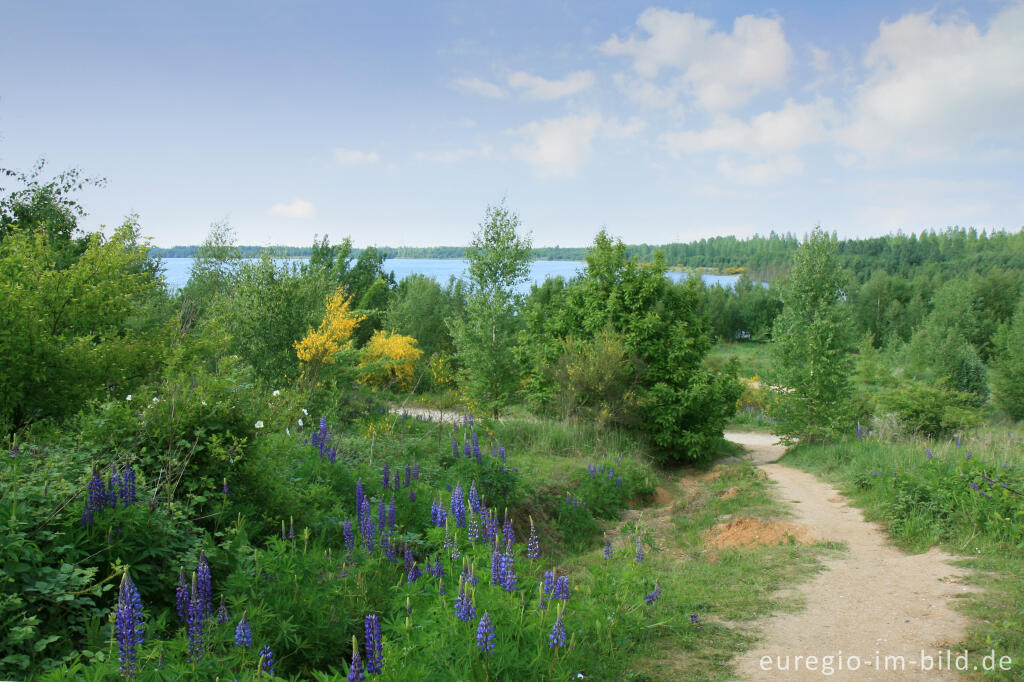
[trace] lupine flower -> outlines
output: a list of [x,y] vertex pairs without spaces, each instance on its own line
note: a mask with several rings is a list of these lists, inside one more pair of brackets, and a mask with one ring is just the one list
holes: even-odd
[[382,496],[378,503],[378,520],[377,527],[379,532],[383,533],[387,526],[386,522],[387,520],[387,508]]
[[549,647],[555,648],[559,648],[565,645],[566,632],[563,623],[561,610],[559,610],[555,623],[549,636]]
[[476,610],[470,594],[466,590],[464,581],[460,580],[459,591],[454,607],[455,613],[458,618],[464,622],[469,622],[476,617]]
[[225,598],[223,594],[216,615],[218,624],[226,623],[230,621],[230,614],[226,606]]
[[499,443],[498,450],[498,454],[501,460],[505,461],[506,457],[506,453],[505,448],[501,445]]
[[363,666],[355,636],[353,634],[353,653],[347,677],[348,682],[364,682],[366,678],[363,672]]
[[661,594],[661,588],[660,583],[657,583],[655,589],[651,593],[644,596],[645,601],[648,605],[652,605],[659,598]]
[[226,478],[224,478],[223,481],[222,490],[222,494],[226,496],[229,495],[229,490],[228,486],[226,482]]
[[337,458],[337,449],[332,447],[328,452],[327,458],[329,463],[334,464]]
[[136,480],[135,473],[130,463],[126,463],[123,474],[121,483],[120,494],[122,505],[126,507],[132,504],[136,501]]
[[397,491],[401,486],[401,473],[397,468],[394,472],[393,483],[393,489]]
[[486,513],[485,533],[484,540],[492,542],[497,538],[499,528],[496,514],[488,512],[485,509],[482,513]]
[[108,480],[107,493],[107,504],[113,509],[117,507],[118,491],[122,484],[121,478],[118,473],[116,468],[112,465]]
[[464,442],[463,451],[463,455],[467,458],[471,457],[471,446],[468,439]]
[[239,647],[247,647],[252,646],[252,635],[250,626],[247,620],[247,612],[244,611],[240,620],[236,627],[235,634],[235,644]]
[[198,590],[196,573],[193,573],[191,594],[189,604],[186,627],[187,631],[189,658],[190,662],[195,663],[200,660],[202,653],[206,612]]
[[614,475],[614,471],[610,466],[608,469],[608,480],[612,480]]
[[140,596],[126,569],[123,575],[119,591],[118,601],[115,614],[115,628],[119,651],[120,671],[129,678],[134,678],[137,664],[138,647],[144,642],[145,625]]
[[622,483],[621,475],[620,475],[616,477],[616,487],[621,487]]
[[456,526],[461,527],[466,527],[466,513],[464,495],[461,483],[457,483],[452,493],[450,500],[450,510],[455,519]]
[[93,523],[95,513],[106,506],[106,488],[102,479],[94,467],[87,488],[87,493],[84,498],[84,508],[81,522],[83,526],[87,526]]
[[556,600],[568,601],[570,596],[569,581],[567,576],[559,576],[555,582],[552,594],[552,598]]
[[502,530],[503,537],[506,543],[511,544],[515,542],[514,532],[512,523],[506,509],[505,518]]
[[410,487],[412,478],[411,471],[411,466],[406,463],[404,471],[404,487]]
[[468,493],[468,498],[471,510],[474,512],[479,513],[481,508],[481,502],[475,481],[472,481]]
[[418,460],[414,459],[412,477],[415,481],[419,479],[419,467]]
[[858,442],[862,442],[862,428],[860,423],[858,421],[856,428],[856,433]]
[[927,459],[931,459],[933,458],[933,454],[930,448],[926,447],[926,455]]
[[351,553],[354,547],[354,539],[353,526],[350,518],[346,518],[343,524],[343,532],[345,547],[347,552]]
[[178,584],[176,590],[176,611],[182,624],[187,624],[187,619],[189,604],[189,589],[186,576],[183,567],[180,566]]
[[550,595],[553,589],[554,589],[555,579],[554,573],[551,571],[545,571],[542,584],[545,594]]
[[414,489],[410,487],[409,490],[409,498],[410,502],[415,502],[416,498],[416,494]]
[[459,580],[470,585],[477,585],[479,580],[475,574],[475,567],[467,562],[466,562]]
[[365,498],[364,489],[363,484],[361,478],[359,478],[356,485],[356,502],[357,518],[360,517],[363,502]]
[[390,480],[390,472],[389,465],[385,462],[382,475],[383,481],[382,485],[384,489],[388,489]]
[[269,646],[264,646],[259,653],[261,664],[261,670],[269,674],[274,675],[275,673],[274,662],[274,655]]
[[451,439],[452,447],[453,457],[458,458],[459,454],[458,442],[456,438],[452,437]]
[[517,588],[517,577],[515,573],[514,560],[514,556],[511,544],[509,544],[501,558],[501,583],[504,589],[508,592],[514,592]]
[[503,566],[503,558],[496,545],[492,548],[491,563],[491,583],[496,586],[500,586],[504,583],[502,570]]
[[530,533],[527,544],[527,557],[530,559],[535,560],[539,558],[540,551],[539,548],[539,541],[533,521],[531,516],[530,521]]
[[699,615],[697,614],[690,614],[690,622],[695,625],[699,623]]
[[956,447],[959,448],[961,444],[961,438],[959,434],[956,437]]
[[612,551],[611,542],[608,540],[606,540],[604,550],[604,558],[607,560],[611,559],[612,555]]
[[479,621],[477,631],[477,647],[485,654],[489,654],[495,649],[495,635],[494,628],[489,613],[485,612]]
[[196,574],[197,578],[198,594],[204,617],[212,612],[212,584],[210,568],[205,555],[205,551],[201,549]]
[[468,515],[467,526],[467,537],[471,542],[475,542],[479,537],[480,532],[478,518],[474,516],[473,512],[471,510]]
[[972,457],[972,453],[969,451],[967,451],[965,455],[965,461],[967,461]]
[[638,536],[636,539],[636,551],[635,562],[642,562],[644,559],[644,554],[641,540]]
[[377,614],[370,614],[365,617],[364,631],[365,635],[364,643],[366,654],[366,672],[373,674],[378,674],[382,672],[382,638],[379,620]]

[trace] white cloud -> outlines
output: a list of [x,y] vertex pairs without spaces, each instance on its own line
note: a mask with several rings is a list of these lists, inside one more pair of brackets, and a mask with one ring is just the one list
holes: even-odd
[[829,73],[832,69],[832,64],[831,53],[826,50],[810,44],[809,48],[811,55],[811,64],[814,70],[819,73]]
[[562,80],[550,80],[521,71],[517,71],[510,74],[508,78],[508,85],[512,88],[524,91],[525,96],[532,99],[547,100],[559,99],[577,94],[592,87],[595,82],[594,74],[590,71],[577,71],[569,73]]
[[664,134],[661,139],[672,154],[676,155],[714,151],[731,150],[754,154],[773,153],[783,151],[793,151],[828,138],[832,126],[837,122],[839,117],[832,100],[820,96],[814,101],[803,105],[789,98],[780,110],[764,112],[755,116],[747,124],[729,115],[720,115],[715,118],[710,128],[698,131],[681,131]]
[[296,199],[289,203],[277,203],[271,206],[268,211],[272,215],[283,218],[296,219],[305,219],[312,218],[315,214],[315,209],[312,203],[301,199]]
[[420,152],[415,155],[417,159],[424,161],[447,164],[457,163],[474,158],[488,158],[492,156],[493,152],[491,145],[484,144],[477,147],[468,147],[430,152]]
[[360,165],[377,163],[380,159],[377,153],[341,148],[336,148],[334,151],[335,160],[342,165]]
[[592,152],[594,139],[602,126],[602,117],[596,113],[586,115],[571,115],[560,118],[531,122],[512,132],[524,138],[525,142],[514,149],[516,155],[530,163],[539,175],[546,177],[573,177]]
[[761,185],[781,180],[788,176],[800,174],[803,170],[803,164],[799,159],[793,156],[785,156],[774,160],[738,165],[727,159],[720,160],[717,165],[718,171],[727,178],[743,184]]
[[786,40],[779,20],[746,15],[735,18],[731,33],[716,31],[714,21],[688,13],[681,13],[666,9],[648,8],[638,17],[637,26],[649,35],[645,38],[632,35],[625,39],[613,36],[600,47],[607,55],[632,57],[634,71],[644,80],[654,80],[663,69],[681,72],[683,84],[701,106],[713,110],[729,109],[742,105],[763,90],[780,88],[784,85],[792,57],[792,51]]
[[616,119],[605,120],[602,125],[600,132],[602,137],[612,140],[624,140],[631,139],[646,129],[647,123],[643,120],[637,117],[631,117],[627,122],[621,122]]
[[680,116],[685,108],[679,104],[678,100],[682,85],[679,78],[666,86],[661,86],[651,81],[640,78],[631,78],[622,73],[615,73],[613,77],[613,81],[621,92],[631,100],[653,109],[668,109]]
[[508,97],[508,92],[501,87],[495,84],[476,77],[470,78],[463,78],[455,80],[455,85],[459,88],[474,94],[493,99],[502,99]]
[[863,61],[870,74],[857,89],[851,108],[851,122],[841,135],[843,143],[869,157],[894,156],[914,161],[955,157],[967,147],[984,139],[1018,146],[1024,128],[1024,4],[1011,4],[993,17],[986,31],[959,17],[938,21],[933,13],[909,14],[892,23],[881,23],[878,38],[869,46]]

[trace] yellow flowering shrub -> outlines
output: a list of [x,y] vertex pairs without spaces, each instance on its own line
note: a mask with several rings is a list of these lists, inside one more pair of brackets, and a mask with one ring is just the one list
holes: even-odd
[[363,351],[360,367],[367,370],[361,381],[378,388],[385,385],[394,384],[406,389],[411,388],[415,373],[415,363],[424,353],[416,346],[417,340],[410,336],[379,330],[373,334]]
[[302,363],[307,363],[314,372],[323,365],[334,363],[334,354],[351,343],[351,338],[358,324],[365,319],[366,315],[356,315],[350,311],[352,296],[346,296],[343,289],[339,288],[334,294],[328,297],[324,319],[316,330],[310,328],[306,336],[294,343],[298,358]]

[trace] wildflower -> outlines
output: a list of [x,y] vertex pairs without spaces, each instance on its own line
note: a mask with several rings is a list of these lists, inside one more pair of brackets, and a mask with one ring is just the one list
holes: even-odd
[[450,497],[450,510],[455,519],[456,526],[461,527],[466,527],[466,515],[464,495],[461,483],[457,483]]
[[410,502],[415,502],[416,498],[416,494],[414,489],[410,488],[409,491],[409,498]]
[[470,585],[474,585],[478,584],[478,579],[475,575],[475,567],[467,562],[464,563],[464,567],[461,575],[460,580]]
[[259,651],[260,661],[260,667],[263,672],[266,672],[271,675],[275,675],[274,660],[274,655],[269,646],[265,646]]
[[690,620],[691,624],[696,625],[699,623],[699,615],[697,614],[690,614]]
[[862,442],[862,428],[860,423],[858,421],[856,428],[856,433],[858,442]]
[[382,475],[383,477],[383,481],[382,485],[384,489],[388,489],[390,480],[390,470],[388,464],[385,462]]
[[542,586],[545,594],[549,596],[554,588],[555,580],[554,572],[550,571],[546,571],[543,576]]
[[408,464],[406,464],[404,470],[404,487],[410,487],[412,478],[411,471],[411,466]]
[[106,505],[106,487],[102,479],[94,467],[87,488],[87,493],[84,498],[84,508],[81,523],[84,527],[93,524],[94,515]]
[[644,559],[644,554],[641,540],[639,536],[636,539],[636,551],[635,562],[642,562]]
[[365,497],[363,485],[361,478],[359,478],[356,485],[356,502],[357,518],[360,514]]
[[972,453],[969,451],[967,451],[965,455],[965,461],[967,461],[972,457]]
[[496,545],[492,550],[491,561],[491,583],[496,586],[500,586],[504,584],[503,569],[503,558]]
[[222,624],[230,621],[230,614],[226,606],[225,598],[223,594],[216,614],[217,618],[217,624]]
[[468,492],[468,496],[470,507],[473,512],[479,513],[481,508],[481,503],[477,487],[475,481],[473,481]]
[[515,542],[515,539],[513,527],[506,508],[505,519],[502,530],[503,537],[506,543],[511,544]]
[[549,636],[549,647],[555,648],[559,648],[565,645],[566,632],[562,620],[562,614],[560,609],[559,611],[556,620]]
[[109,476],[106,494],[106,502],[112,509],[116,508],[119,490],[122,486],[122,481],[116,469],[112,466]]
[[272,396],[275,397],[279,396],[280,394],[280,390],[275,390],[272,392]]
[[564,601],[568,601],[570,596],[569,581],[567,576],[560,576],[556,579],[552,593],[552,599]]
[[661,594],[661,588],[660,583],[656,583],[656,587],[651,593],[644,596],[644,600],[648,605],[652,605],[659,598]]
[[458,441],[453,437],[451,438],[453,457],[457,458],[459,456]]
[[262,420],[258,420],[255,424],[255,429],[260,429],[264,428],[264,423]]
[[156,404],[159,402],[159,398],[158,397],[154,397],[152,400],[152,404]]
[[251,629],[247,619],[247,612],[244,611],[242,616],[235,630],[235,644],[239,647],[247,647],[252,646],[252,638]]
[[205,555],[205,551],[201,549],[196,573],[197,577],[198,595],[203,611],[204,617],[208,614],[212,613],[212,586],[210,569]]
[[926,447],[926,457],[927,459],[931,459],[933,458],[933,454],[930,448]]
[[393,483],[393,489],[397,491],[401,486],[401,478],[400,471],[396,469],[394,472]]
[[304,426],[304,423],[302,418],[300,418],[297,420],[297,424],[300,428]]
[[347,682],[364,682],[366,678],[363,672],[363,666],[356,639],[354,634],[352,639],[353,647],[353,651],[352,658],[347,677]]
[[196,573],[193,573],[191,595],[186,620],[186,625],[188,641],[189,660],[193,663],[198,662],[202,654],[205,619],[206,614],[197,585]]
[[477,647],[485,654],[489,654],[495,649],[495,637],[494,628],[489,613],[485,612],[479,621],[477,631]]
[[516,592],[518,579],[515,573],[514,561],[514,557],[511,544],[507,544],[506,550],[502,556],[501,567],[501,573],[502,585],[507,592]]
[[527,557],[530,559],[535,560],[539,558],[540,551],[539,550],[539,541],[532,518],[531,516],[530,521],[530,533],[527,544]]
[[620,475],[616,477],[616,487],[621,487],[622,483],[621,475]]
[[126,397],[126,401],[131,401],[132,399],[132,395],[130,394],[129,393]]
[[223,479],[222,494],[225,495],[225,496],[229,494],[229,490],[228,486],[226,482],[226,478]]
[[961,438],[959,434],[956,437],[956,447],[959,448],[961,444]]
[[184,568],[180,566],[178,584],[176,590],[176,611],[183,625],[187,623],[187,619],[189,600],[189,590]]
[[308,411],[304,408],[302,408],[302,412],[304,416],[308,416]]
[[607,560],[611,559],[612,555],[612,551],[611,542],[608,540],[606,540],[604,550],[604,558]]
[[204,400],[200,402],[202,406],[207,406],[207,402]]
[[121,582],[115,616],[115,627],[119,650],[120,670],[127,677],[134,678],[137,664],[138,647],[143,643],[144,639],[145,626],[140,596],[137,589],[125,569]]
[[458,595],[454,607],[456,617],[465,622],[469,622],[476,617],[476,610],[470,594],[466,590],[464,581],[460,580]]
[[[388,527],[393,530],[396,526],[396,521],[397,507],[395,497],[396,496],[392,495],[390,502],[388,506]],[[396,487],[397,490],[397,484]]]
[[365,635],[364,643],[366,654],[366,672],[374,674],[378,674],[382,672],[382,638],[379,620],[377,614],[370,614],[365,617],[364,631]]

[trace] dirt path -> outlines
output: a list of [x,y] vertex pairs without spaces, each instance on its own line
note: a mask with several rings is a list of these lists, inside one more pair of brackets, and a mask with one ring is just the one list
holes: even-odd
[[[955,679],[956,675],[946,670],[946,651],[964,638],[967,618],[952,608],[952,598],[967,591],[960,581],[964,571],[947,563],[954,557],[934,549],[924,554],[908,555],[894,547],[882,529],[865,521],[860,511],[848,505],[835,489],[810,474],[774,462],[785,452],[768,434],[732,432],[725,437],[747,448],[753,460],[776,482],[779,498],[792,502],[797,521],[807,527],[814,540],[844,542],[850,551],[825,563],[825,570],[796,590],[808,606],[800,613],[775,615],[762,626],[765,638],[760,647],[737,659],[738,678],[745,680],[768,680]],[[922,653],[935,659],[942,652],[942,671],[934,659],[931,671]],[[831,676],[825,670],[825,656],[831,656]]]

